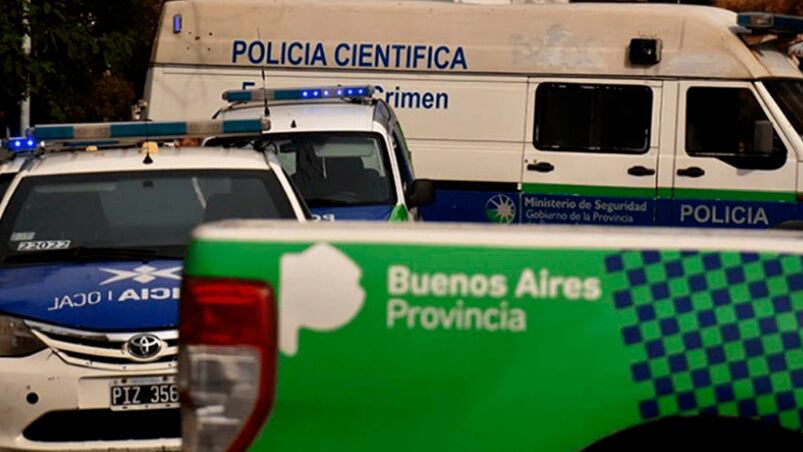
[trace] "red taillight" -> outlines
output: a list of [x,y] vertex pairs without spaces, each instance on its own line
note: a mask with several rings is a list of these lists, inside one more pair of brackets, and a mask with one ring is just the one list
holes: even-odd
[[273,403],[276,377],[277,341],[277,317],[273,292],[266,282],[256,281],[184,277],[181,295],[179,330],[181,343],[179,377],[183,398],[182,402],[185,446],[192,450],[219,451],[244,451],[253,441],[267,418]]

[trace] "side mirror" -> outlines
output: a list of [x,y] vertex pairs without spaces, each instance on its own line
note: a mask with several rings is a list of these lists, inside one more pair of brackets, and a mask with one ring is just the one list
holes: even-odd
[[412,208],[432,203],[434,201],[435,193],[434,184],[431,180],[425,179],[418,179],[413,181],[411,185],[409,186],[405,195],[406,204],[408,208]]
[[754,123],[754,128],[753,139],[754,137],[753,149],[754,153],[760,155],[767,155],[771,154],[773,150],[774,130],[771,122],[766,120],[759,120]]

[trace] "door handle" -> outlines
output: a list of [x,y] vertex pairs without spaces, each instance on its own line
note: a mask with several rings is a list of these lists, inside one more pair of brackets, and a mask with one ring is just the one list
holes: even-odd
[[647,168],[643,166],[633,166],[628,169],[628,174],[634,176],[650,176],[655,174],[657,172],[653,169]]
[[682,176],[694,178],[698,178],[704,175],[705,171],[701,168],[697,167],[688,167],[690,168],[681,169],[677,170],[677,175]]
[[540,162],[538,163],[532,163],[527,165],[527,170],[531,171],[535,171],[545,173],[553,171],[555,168],[553,165],[547,162]]

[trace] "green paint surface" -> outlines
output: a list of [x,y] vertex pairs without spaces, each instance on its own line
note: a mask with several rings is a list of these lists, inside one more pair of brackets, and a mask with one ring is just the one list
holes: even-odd
[[797,196],[795,192],[773,192],[738,190],[686,189],[675,189],[667,187],[647,188],[568,185],[546,184],[523,184],[523,192],[528,194],[541,193],[555,195],[575,195],[644,198],[654,198],[652,197],[697,200],[753,201],[778,202],[797,202]]
[[403,222],[408,221],[409,217],[409,213],[406,207],[401,204],[397,204],[392,210],[388,220],[390,222]]
[[[282,300],[282,267],[287,257],[296,258],[319,248],[351,264],[308,265],[309,274],[295,285],[325,281],[348,266],[360,269],[354,282],[365,294],[364,304],[349,322],[330,330],[299,329],[297,354],[280,353],[276,404],[252,451],[305,451],[576,450],[623,429],[663,416],[696,414],[709,410],[728,415],[775,416],[787,428],[800,429],[799,402],[790,410],[782,410],[752,384],[754,377],[771,386],[771,394],[787,393],[795,401],[799,390],[791,391],[789,374],[803,367],[802,350],[784,348],[790,333],[801,339],[793,312],[803,301],[801,257],[770,254],[660,251],[505,248],[395,244],[352,244],[193,242],[185,268],[186,275],[266,280],[274,287],[280,310],[292,308]],[[445,325],[448,312],[496,312],[479,328],[477,322]],[[733,400],[718,400],[714,387],[725,384],[734,394]],[[337,289],[320,302],[320,310],[339,300]],[[779,352],[790,366],[777,369]],[[768,329],[765,318],[773,318],[776,328]],[[399,306],[407,306],[407,315],[399,316]],[[509,320],[526,318],[526,325]],[[745,317],[747,304],[754,315]],[[425,274],[430,284],[421,285]]]
[[562,185],[552,184],[523,184],[522,189],[524,193],[539,193],[563,195],[576,195],[599,196],[643,198],[651,198],[655,197],[656,189],[652,188],[611,187],[605,186]]

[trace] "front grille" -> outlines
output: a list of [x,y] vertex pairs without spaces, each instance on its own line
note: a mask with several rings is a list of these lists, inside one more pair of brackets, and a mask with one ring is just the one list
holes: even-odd
[[[124,351],[124,346],[127,340],[100,339],[87,337],[79,337],[39,331],[50,339],[50,343],[58,350],[69,356],[96,362],[119,364],[127,364],[133,361]],[[158,359],[148,362],[168,362],[175,361],[176,357],[176,352],[161,355]],[[177,347],[177,338],[164,340],[168,349]]]
[[78,410],[50,412],[37,419],[24,430],[23,436],[30,441],[47,442],[115,441],[136,440],[172,439],[181,437],[180,409],[171,409],[136,411],[115,411],[99,409],[101,410]]
[[159,337],[165,343],[162,351],[152,359],[147,361],[136,360],[124,349],[127,341],[140,333],[108,333],[88,332],[51,326],[28,321],[28,325],[37,337],[53,350],[63,359],[72,364],[88,367],[115,370],[139,370],[175,367],[178,349],[178,339],[176,330],[149,333]]

